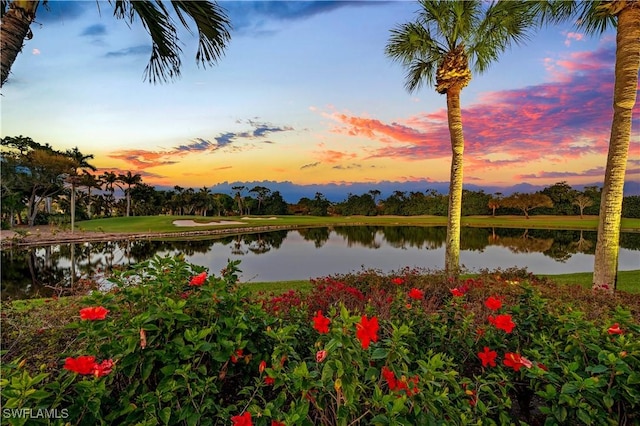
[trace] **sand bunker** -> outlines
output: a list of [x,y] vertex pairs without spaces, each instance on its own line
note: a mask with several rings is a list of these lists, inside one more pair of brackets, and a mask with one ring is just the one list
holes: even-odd
[[240,224],[244,224],[246,223],[234,221],[227,221],[205,222],[196,222],[192,220],[176,220],[172,222],[175,226],[182,227],[205,226],[231,225]]

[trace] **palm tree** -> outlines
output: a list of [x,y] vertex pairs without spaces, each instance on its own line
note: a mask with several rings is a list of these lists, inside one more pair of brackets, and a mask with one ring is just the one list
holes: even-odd
[[[213,1],[173,1],[167,2],[146,0],[134,1],[109,1],[113,6],[113,15],[118,19],[126,19],[130,25],[139,20],[151,37],[152,51],[150,59],[145,71],[145,79],[153,83],[169,81],[180,76],[181,56],[180,40],[173,16],[177,17],[181,25],[189,30],[188,18],[195,23],[198,35],[198,49],[196,55],[196,63],[204,67],[215,64],[222,55],[230,37],[230,22],[223,9]],[[1,88],[7,79],[14,61],[22,49],[24,41],[31,38],[30,24],[35,20],[38,7],[47,1],[13,0],[15,1],[2,1],[2,17],[0,25],[0,37],[2,41],[1,58]],[[166,2],[171,4],[173,11],[168,8]]]
[[421,0],[417,20],[392,29],[390,39],[386,47],[386,55],[403,65],[407,71],[405,86],[410,93],[424,85],[435,86],[437,93],[446,95],[448,121],[452,151],[449,194],[445,268],[449,277],[458,277],[459,264],[464,142],[460,101],[461,90],[468,85],[472,77],[471,69],[478,73],[486,71],[499,55],[514,43],[519,43],[527,39],[527,29],[535,23],[533,9],[524,1],[503,1],[487,4],[481,1],[437,1]]
[[109,212],[107,213],[110,218],[113,214],[113,205],[115,201],[115,197],[114,195],[115,191],[115,187],[122,188],[118,183],[119,182],[118,175],[110,171],[106,171],[100,176],[101,180],[104,185],[107,192],[109,192],[108,197],[105,197],[105,201],[107,201],[105,208],[105,213]]
[[636,103],[640,62],[640,2],[633,0],[618,0],[614,1],[554,1],[542,2],[543,6],[541,16],[554,21],[576,18],[576,26],[589,34],[602,33],[612,27],[617,27],[615,65],[615,78],[613,98],[613,115],[603,189],[601,195],[598,231],[595,253],[593,283],[593,288],[613,292],[617,283],[618,261],[623,192],[632,126],[632,113]]
[[128,187],[125,190],[127,204],[126,205],[126,216],[129,217],[131,209],[131,188],[136,185],[142,182],[142,178],[140,174],[132,174],[130,170],[125,174],[120,174],[117,179]]
[[75,217],[76,191],[76,187],[81,181],[81,177],[78,173],[78,170],[84,170],[88,169],[94,171],[98,170],[94,166],[88,163],[88,160],[95,158],[92,154],[88,155],[84,155],[79,150],[77,146],[72,149],[66,151],[66,155],[72,160],[73,164],[72,171],[66,180],[71,184],[71,198],[70,196],[71,233],[74,233]]

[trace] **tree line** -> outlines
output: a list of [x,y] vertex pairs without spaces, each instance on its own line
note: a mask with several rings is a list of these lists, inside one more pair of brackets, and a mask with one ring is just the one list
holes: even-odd
[[[431,189],[423,191],[395,191],[384,199],[378,189],[372,189],[362,194],[349,194],[344,201],[331,202],[319,191],[311,198],[303,197],[296,203],[288,204],[280,193],[263,186],[234,185],[231,193],[213,193],[208,187],[186,188],[177,185],[169,190],[159,190],[143,181],[142,175],[128,171],[120,174],[109,170],[99,174],[90,162],[94,155],[85,155],[76,148],[61,152],[46,144],[41,144],[28,137],[6,137],[1,140],[2,183],[0,187],[2,224],[5,228],[20,224],[36,225],[54,223],[67,223],[99,217],[173,215],[222,216],[255,215],[285,215],[289,214],[322,216],[425,215],[447,216],[448,196]],[[483,191],[462,190],[462,215],[551,215],[597,215],[602,190],[594,186],[585,187],[583,191],[576,190],[565,182],[559,182],[534,193],[515,193],[505,197],[502,193],[488,194]],[[640,196],[631,196],[624,199],[622,216],[640,218]]]

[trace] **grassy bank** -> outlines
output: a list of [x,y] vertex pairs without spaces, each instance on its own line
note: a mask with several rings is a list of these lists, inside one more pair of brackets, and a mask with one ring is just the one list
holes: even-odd
[[[225,229],[238,229],[254,227],[305,227],[351,225],[403,226],[446,226],[447,217],[438,216],[362,216],[340,217],[292,216],[254,217],[227,217],[223,218],[195,216],[145,216],[141,217],[122,217],[90,220],[78,222],[78,230],[112,233],[151,233],[182,232],[198,230]],[[586,216],[583,220],[578,216],[533,216],[529,219],[519,216],[470,216],[462,218],[462,226],[543,229],[573,229],[596,230],[598,220],[596,216]],[[624,232],[640,232],[640,219],[623,218],[621,227]],[[177,220],[192,220],[198,223],[211,225],[191,226],[176,226],[173,222]]]

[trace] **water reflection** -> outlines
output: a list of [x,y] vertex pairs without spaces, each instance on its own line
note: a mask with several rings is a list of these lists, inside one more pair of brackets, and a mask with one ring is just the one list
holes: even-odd
[[[183,253],[190,262],[209,267],[215,274],[226,265],[228,259],[242,259],[243,280],[259,280],[264,281],[308,278],[352,271],[362,267],[390,270],[410,266],[438,269],[443,265],[446,227],[388,226],[345,226],[343,227],[288,230],[204,239],[157,241],[114,241],[59,245],[19,250],[10,248],[1,252],[1,282],[3,299],[58,295],[81,289],[102,280],[115,268],[137,263],[158,254],[162,255]],[[461,235],[461,262],[469,268],[526,267],[534,273],[554,273],[588,271],[592,269],[596,238],[596,231],[529,230],[496,228],[463,228]],[[622,233],[621,239],[620,269],[636,269],[640,264],[640,234]]]

